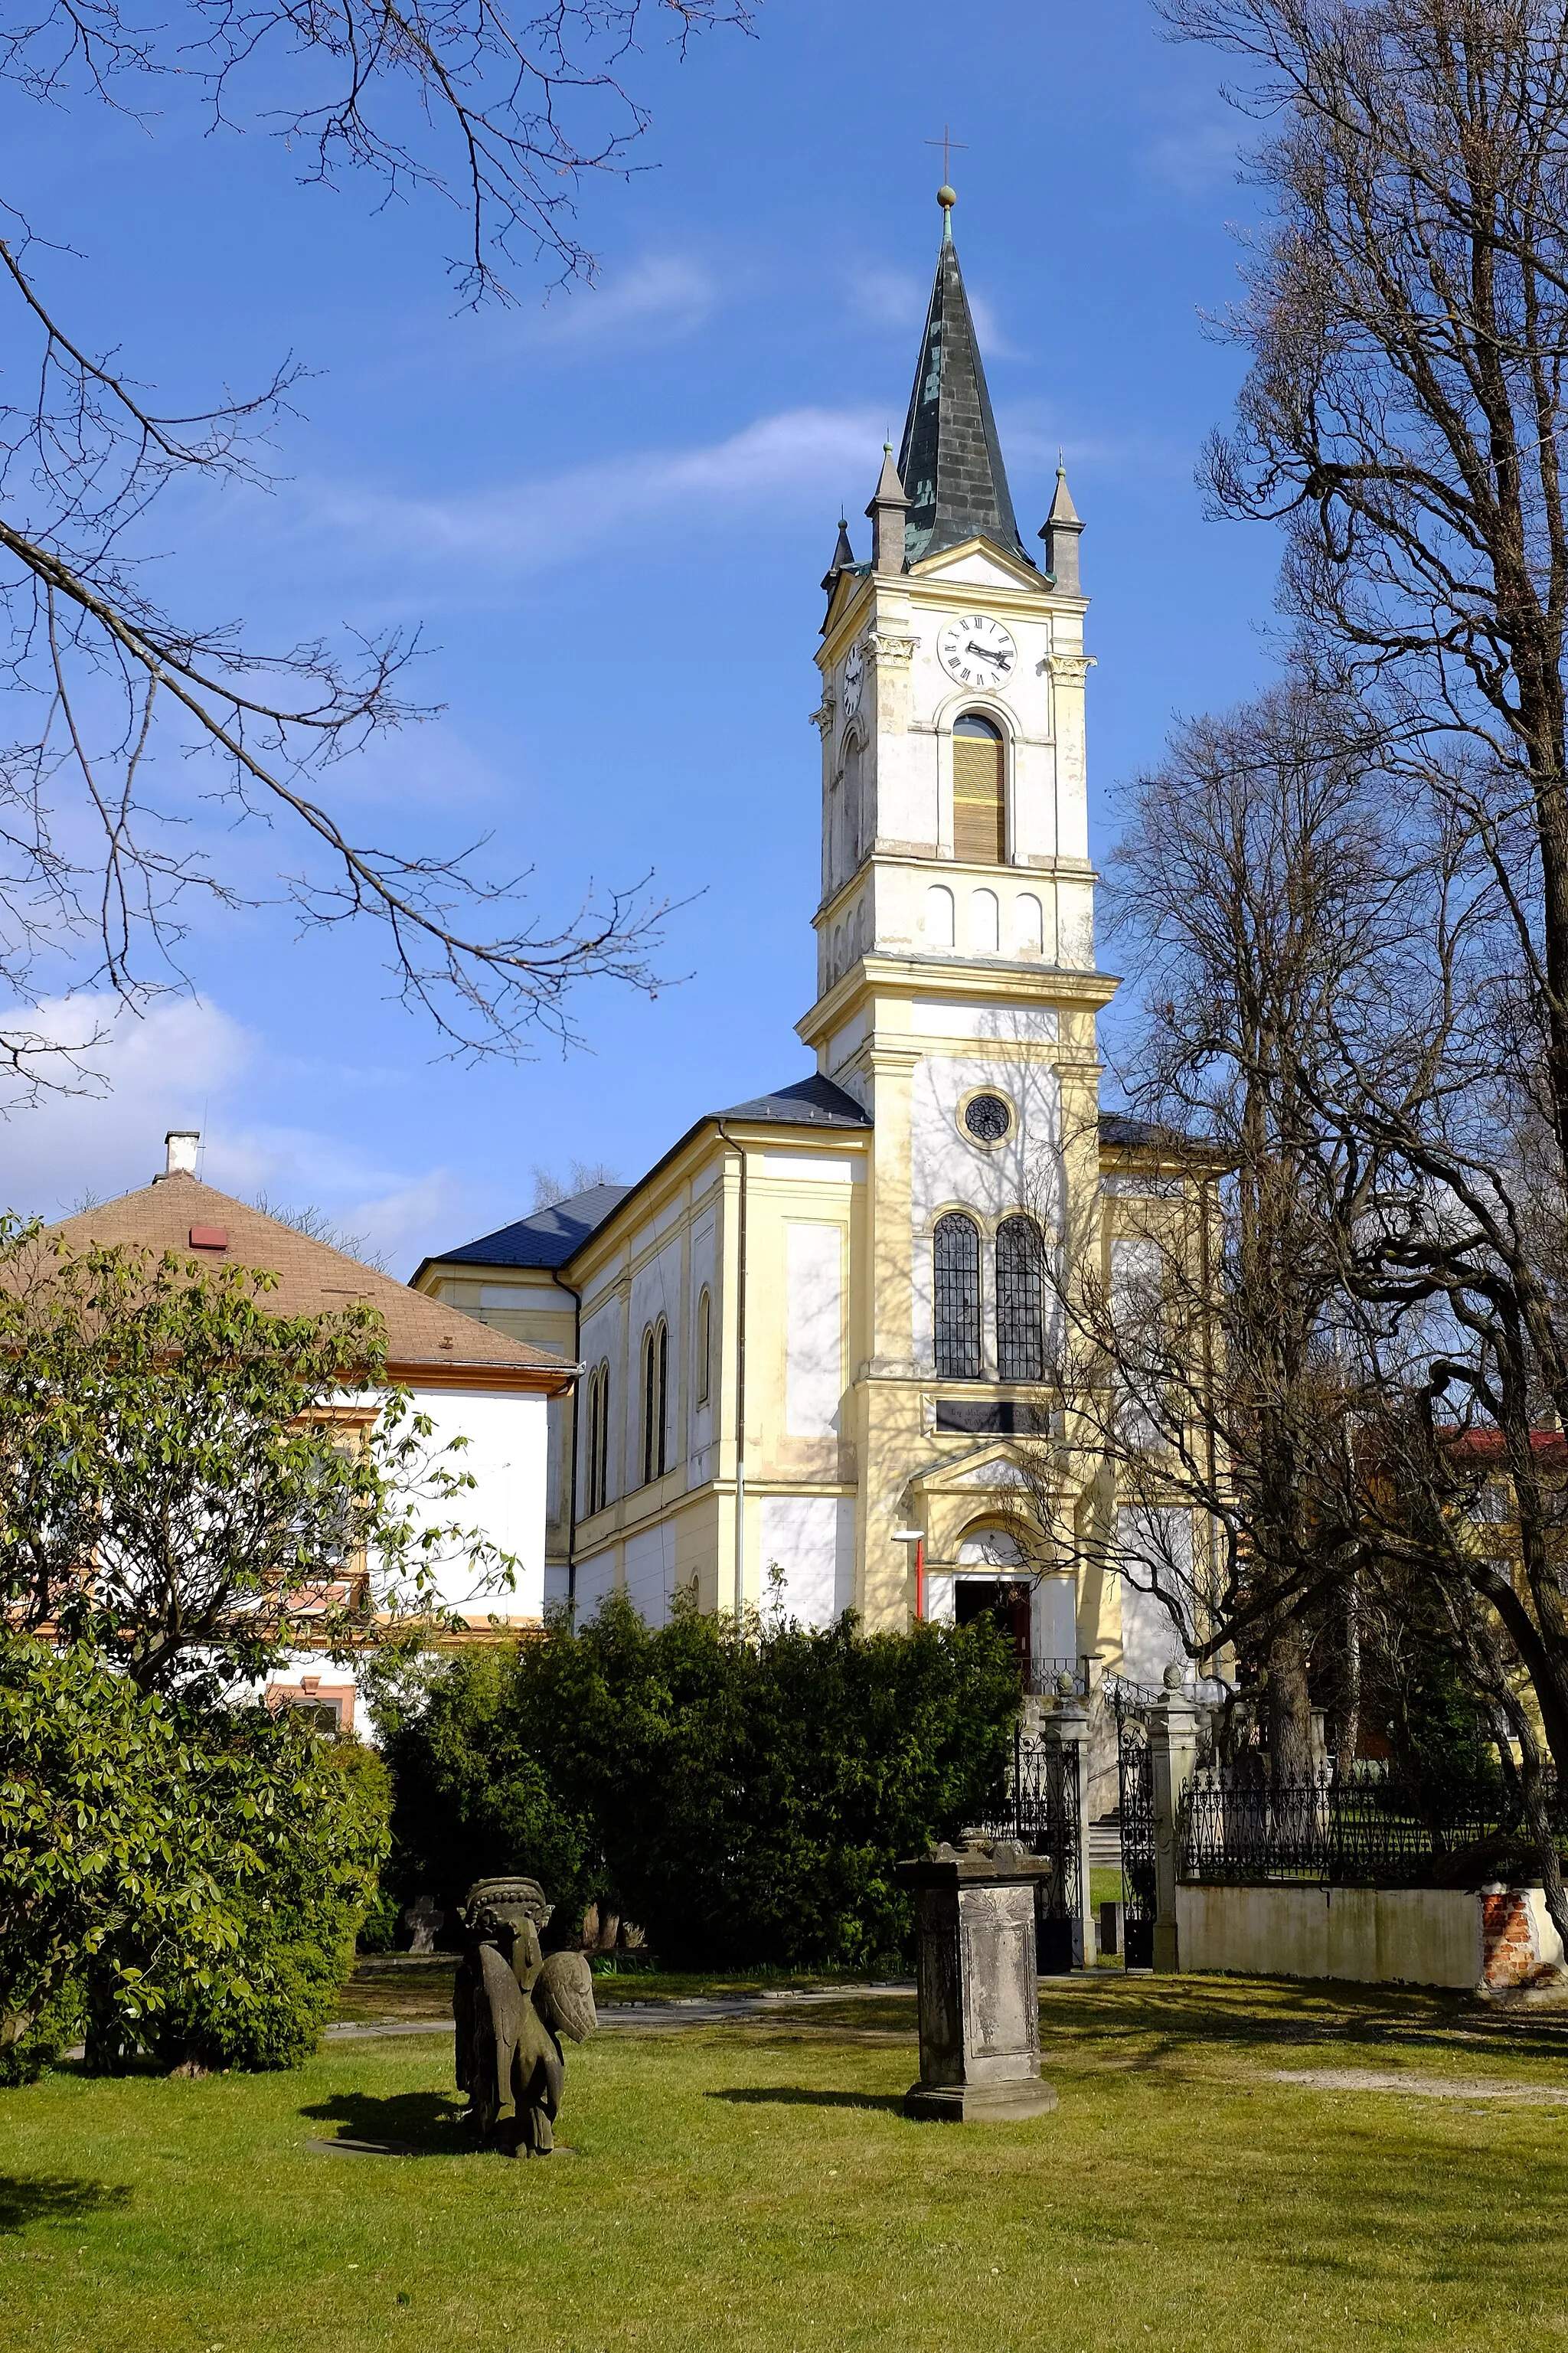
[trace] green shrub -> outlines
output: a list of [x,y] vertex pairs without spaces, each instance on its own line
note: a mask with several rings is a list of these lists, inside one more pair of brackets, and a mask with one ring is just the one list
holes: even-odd
[[574,1925],[589,1900],[608,1898],[644,1926],[661,1960],[671,1967],[877,1966],[907,1948],[910,1912],[894,1876],[895,1861],[982,1813],[999,1793],[1019,1704],[1012,1651],[988,1623],[866,1636],[850,1616],[822,1632],[791,1623],[736,1632],[731,1620],[682,1607],[657,1631],[616,1598],[577,1635],[562,1621],[516,1648],[458,1657],[428,1681],[413,1710],[387,1714],[388,1755],[395,1773],[395,1882],[408,1894],[422,1886],[450,1908],[470,1878],[510,1869],[533,1873],[557,1905],[557,1929]]
[[144,2052],[167,2064],[267,2066],[289,2063],[308,2052],[351,1957],[354,1933],[385,1849],[389,1786],[381,1759],[352,1744],[325,1743],[295,1719],[258,1709],[197,1712],[142,1693],[88,1648],[0,1641],[0,2063],[11,2081],[35,2071],[83,2023],[90,2063],[111,2068]]

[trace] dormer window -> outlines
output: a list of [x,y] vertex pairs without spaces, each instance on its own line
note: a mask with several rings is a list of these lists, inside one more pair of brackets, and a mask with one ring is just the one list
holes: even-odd
[[979,713],[965,712],[955,723],[953,730],[953,855],[959,861],[998,865],[1005,860],[1005,745],[998,727]]

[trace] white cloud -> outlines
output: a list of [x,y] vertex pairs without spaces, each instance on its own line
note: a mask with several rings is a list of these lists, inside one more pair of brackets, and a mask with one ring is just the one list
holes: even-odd
[[353,561],[395,566],[411,585],[430,567],[460,569],[473,586],[539,573],[595,554],[609,538],[668,519],[740,512],[763,501],[831,496],[858,470],[872,480],[882,429],[873,412],[801,408],[762,418],[722,441],[695,448],[634,454],[550,477],[458,497],[421,499],[331,485],[304,486],[299,530],[325,536]]
[[263,1192],[278,1207],[319,1208],[400,1272],[410,1271],[419,1258],[483,1228],[485,1217],[470,1181],[450,1167],[387,1167],[341,1136],[255,1117],[256,1097],[279,1078],[261,1040],[210,1001],[167,999],[138,1017],[110,997],[57,999],[26,1012],[29,1029],[68,1045],[100,1030],[103,1043],[88,1058],[99,1079],[93,1093],[47,1094],[36,1108],[16,1110],[0,1128],[5,1176],[1,1205],[53,1219],[87,1198],[108,1199],[144,1186],[163,1166],[165,1132],[194,1127],[204,1135],[198,1174],[217,1189],[247,1200]]
[[907,271],[868,266],[851,272],[847,283],[850,302],[855,311],[871,324],[894,330],[918,326],[925,314],[930,287]]
[[[5,1206],[50,1217],[61,1215],[86,1194],[107,1198],[145,1184],[163,1164],[163,1136],[170,1127],[202,1127],[208,1104],[235,1086],[255,1057],[255,1040],[219,1008],[195,999],[169,999],[138,1017],[110,997],[83,997],[53,1000],[26,1011],[26,1029],[68,1046],[101,1031],[103,1042],[85,1058],[99,1082],[91,1093],[47,1093],[36,1109],[16,1109],[0,1129]],[[72,1075],[63,1058],[53,1074],[68,1084]]]
[[720,304],[720,287],[706,266],[679,255],[645,255],[622,271],[602,280],[553,290],[547,301],[533,311],[511,314],[507,342],[534,351],[568,353],[673,340],[700,329]]

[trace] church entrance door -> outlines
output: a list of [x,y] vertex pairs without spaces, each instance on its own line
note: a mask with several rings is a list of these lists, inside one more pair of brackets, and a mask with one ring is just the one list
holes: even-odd
[[1031,1615],[1032,1588],[1028,1582],[1014,1578],[965,1577],[959,1575],[954,1590],[954,1618],[959,1624],[967,1624],[989,1614],[1002,1633],[1011,1641],[1021,1672],[1027,1673],[1031,1652]]

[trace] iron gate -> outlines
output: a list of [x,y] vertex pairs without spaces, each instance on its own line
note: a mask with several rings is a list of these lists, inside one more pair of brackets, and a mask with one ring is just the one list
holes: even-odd
[[1053,1864],[1051,1873],[1037,1884],[1037,1967],[1042,1974],[1063,1974],[1084,1966],[1080,1838],[1079,1752],[1076,1745],[1025,1736],[1020,1730],[1016,1736],[1008,1833]]
[[1157,1899],[1152,1771],[1146,1724],[1142,1709],[1117,1701],[1116,1709],[1118,1734],[1118,1773],[1123,1895],[1125,1966],[1129,1968],[1152,1968]]

